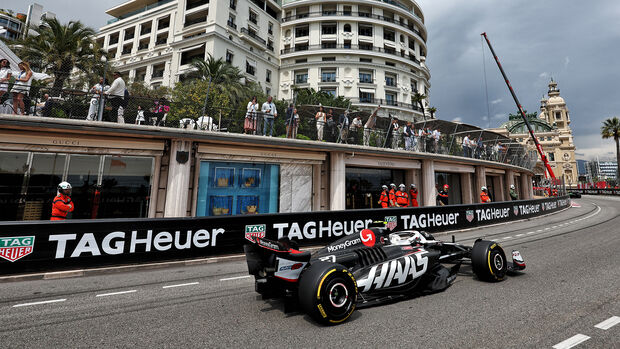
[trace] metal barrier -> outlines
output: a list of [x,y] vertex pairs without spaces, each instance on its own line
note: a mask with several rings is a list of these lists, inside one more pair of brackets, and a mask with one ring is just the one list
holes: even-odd
[[287,237],[298,241],[301,246],[325,244],[346,235],[357,234],[374,221],[384,221],[389,229],[394,231],[410,229],[434,232],[463,229],[533,217],[557,211],[570,206],[570,200],[567,196],[535,200],[527,200],[482,204],[411,208],[374,209],[296,213],[247,215],[240,220],[237,216],[188,218],[132,219],[116,219],[52,221],[0,222],[0,275],[61,270],[206,257],[242,252],[242,245],[253,235],[275,239]]

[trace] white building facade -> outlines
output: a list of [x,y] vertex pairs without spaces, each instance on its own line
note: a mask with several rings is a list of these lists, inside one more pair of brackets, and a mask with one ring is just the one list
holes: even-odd
[[114,18],[100,30],[97,38],[115,69],[128,74],[130,80],[143,81],[150,86],[174,86],[191,68],[190,63],[195,58],[205,58],[209,54],[216,58],[222,58],[240,68],[248,79],[260,83],[266,93],[281,99],[294,100],[294,88],[313,88],[349,98],[356,106],[369,108],[381,104],[393,115],[408,120],[423,116],[422,111],[410,101],[416,90],[428,96],[430,73],[425,64],[427,35],[422,12],[418,4],[413,1],[385,1],[369,0],[347,1],[286,0],[282,3],[271,0],[160,0],[130,0],[105,12]]

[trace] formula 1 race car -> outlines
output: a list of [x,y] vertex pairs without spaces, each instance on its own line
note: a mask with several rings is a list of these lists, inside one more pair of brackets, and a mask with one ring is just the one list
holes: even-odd
[[299,307],[317,321],[326,324],[338,324],[349,318],[357,306],[372,305],[408,297],[445,290],[454,282],[462,262],[467,259],[471,260],[472,269],[479,279],[487,281],[501,281],[508,272],[522,270],[526,267],[519,251],[512,251],[512,262],[508,262],[505,253],[497,242],[478,239],[471,247],[451,242],[440,242],[427,232],[411,231],[391,232],[384,227],[372,227],[342,238],[313,253],[299,251],[295,242],[285,238],[276,241],[254,236],[250,238],[252,242],[244,246],[249,273],[255,276],[255,289],[264,299],[283,298],[285,302],[285,312]]

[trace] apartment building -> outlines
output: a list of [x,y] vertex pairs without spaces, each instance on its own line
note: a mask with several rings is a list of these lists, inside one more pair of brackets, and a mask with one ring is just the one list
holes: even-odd
[[424,114],[410,99],[416,91],[428,95],[430,86],[430,73],[425,64],[427,34],[421,9],[415,1],[375,0],[341,1],[287,0],[283,2],[271,0],[130,0],[105,12],[113,17],[100,31],[96,39],[108,53],[111,63],[118,71],[127,72],[130,80],[143,81],[153,87],[160,85],[172,86],[191,70],[190,62],[195,58],[210,55],[225,60],[240,68],[248,79],[260,83],[266,93],[288,100],[294,99],[294,87],[307,87],[350,98],[355,106],[371,108],[381,104],[393,115],[409,121]]

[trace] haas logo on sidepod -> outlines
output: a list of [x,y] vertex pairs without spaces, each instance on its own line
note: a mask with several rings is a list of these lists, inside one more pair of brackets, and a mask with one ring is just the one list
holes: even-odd
[[368,247],[373,247],[375,244],[375,236],[373,232],[369,229],[365,229],[360,232],[360,237],[363,244]]

